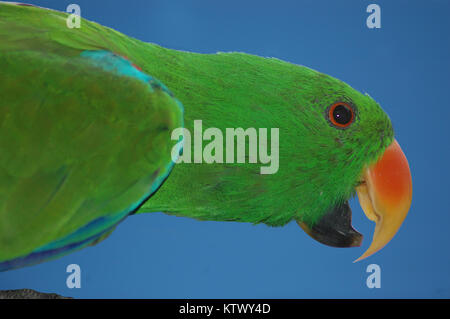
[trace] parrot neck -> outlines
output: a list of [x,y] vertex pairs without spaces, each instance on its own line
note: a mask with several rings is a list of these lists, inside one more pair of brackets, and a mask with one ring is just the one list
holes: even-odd
[[[294,219],[316,219],[328,209],[333,199],[338,197],[336,189],[318,189],[317,185],[326,185],[327,173],[320,173],[312,169],[316,164],[311,161],[316,151],[311,134],[315,121],[304,125],[305,110],[300,105],[308,105],[313,96],[309,96],[307,84],[310,79],[315,78],[320,74],[312,70],[275,59],[271,59],[240,53],[198,54],[171,50],[147,43],[144,52],[131,59],[148,74],[164,83],[184,107],[184,127],[173,133],[172,139],[177,141],[181,133],[185,137],[182,154],[165,183],[137,212],[159,212],[205,220],[262,223],[274,226],[281,226]],[[297,87],[292,83],[305,83],[300,95]],[[318,202],[315,195],[318,191],[326,194]],[[298,136],[302,136],[302,141],[298,144]],[[302,182],[313,179],[314,183]]]
[[[221,54],[207,55],[176,51],[150,45],[150,52],[145,59],[135,61],[145,72],[163,83],[184,106],[184,128],[180,128],[172,132],[172,138],[175,142],[183,135],[183,151],[168,178],[159,189],[137,212],[161,212],[204,220],[229,221],[239,221],[256,223],[263,222],[274,225],[282,225],[291,220],[297,208],[293,209],[294,205],[278,214],[272,214],[281,207],[276,206],[278,194],[284,187],[277,186],[287,180],[279,169],[281,147],[291,150],[283,153],[288,157],[294,149],[289,145],[282,146],[280,128],[294,133],[297,124],[292,116],[286,118],[285,111],[277,112],[278,107],[284,108],[292,102],[281,99],[277,94],[280,84],[275,81],[265,81],[264,85],[254,86],[260,80],[258,72],[264,71],[264,65],[260,68],[258,63],[267,63],[268,59],[242,54]],[[247,68],[246,58],[259,62],[250,69],[247,77],[237,77],[238,71]],[[295,190],[293,187],[286,195]],[[177,152],[177,145],[172,151]]]

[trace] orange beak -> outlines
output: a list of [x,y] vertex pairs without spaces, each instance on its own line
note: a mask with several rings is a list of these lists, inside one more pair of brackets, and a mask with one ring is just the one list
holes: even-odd
[[391,145],[387,148],[381,158],[373,165],[365,169],[362,175],[363,179],[363,183],[356,188],[360,204],[364,212],[368,218],[376,223],[375,231],[371,245],[364,254],[355,261],[356,262],[368,257],[380,250],[394,237],[404,220],[409,210],[412,199],[412,180],[408,162],[398,142],[394,140]]

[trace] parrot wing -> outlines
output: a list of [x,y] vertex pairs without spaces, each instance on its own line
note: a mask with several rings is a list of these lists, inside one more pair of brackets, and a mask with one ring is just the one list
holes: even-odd
[[[162,83],[146,74],[112,49],[105,50],[99,35],[87,30],[70,45],[59,40],[59,30],[68,28],[64,25],[56,26],[62,13],[0,3],[0,243],[0,271],[41,262],[100,241],[122,220],[136,209],[152,195],[167,177],[173,166],[171,150],[178,141],[171,140],[172,129],[183,126],[183,108]],[[83,46],[87,42],[101,44]]]

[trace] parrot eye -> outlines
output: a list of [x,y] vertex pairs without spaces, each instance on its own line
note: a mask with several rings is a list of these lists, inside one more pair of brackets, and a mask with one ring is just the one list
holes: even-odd
[[354,118],[354,112],[352,107],[345,103],[341,102],[333,104],[334,105],[329,106],[328,117],[331,123],[335,126],[339,128],[345,128],[347,127],[353,122]]

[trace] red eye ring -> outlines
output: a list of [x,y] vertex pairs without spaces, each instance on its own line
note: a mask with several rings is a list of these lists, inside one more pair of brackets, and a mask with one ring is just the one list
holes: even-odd
[[352,107],[346,103],[342,102],[338,102],[330,106],[328,112],[328,118],[331,123],[335,126],[339,128],[346,128],[352,123],[353,123],[355,116],[354,111]]

